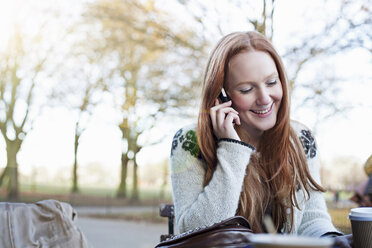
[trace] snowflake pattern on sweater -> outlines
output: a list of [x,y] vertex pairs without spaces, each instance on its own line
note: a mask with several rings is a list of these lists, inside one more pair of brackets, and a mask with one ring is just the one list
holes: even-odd
[[300,134],[301,132],[300,140],[303,146],[305,153],[308,158],[314,158],[316,155],[317,148],[316,145],[315,140],[310,131],[308,130],[301,130]]
[[[196,133],[194,130],[189,130],[183,135],[183,128],[177,131],[173,138],[171,150],[171,156],[173,156],[173,151],[177,148],[178,144],[181,144],[182,148],[190,153],[193,157],[201,158],[200,150],[198,145]],[[314,158],[316,155],[317,149],[316,145],[315,140],[310,131],[304,129],[300,131],[301,135],[299,138],[304,149],[305,155],[309,158]]]
[[171,155],[172,156],[175,149],[177,148],[178,144],[180,144],[182,148],[186,151],[187,151],[193,156],[200,159],[201,157],[199,150],[200,151],[197,140],[196,132],[193,130],[188,130],[184,135],[183,133],[183,129],[180,129],[175,135],[172,142]]

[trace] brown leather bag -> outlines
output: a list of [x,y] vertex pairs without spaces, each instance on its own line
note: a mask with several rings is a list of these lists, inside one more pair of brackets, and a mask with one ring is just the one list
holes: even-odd
[[198,247],[204,247],[208,248],[213,247],[249,247],[250,244],[249,237],[252,233],[252,231],[248,222],[244,217],[240,216],[235,216],[210,226],[197,228],[193,230],[177,235],[164,241],[159,243],[155,248],[165,248]]

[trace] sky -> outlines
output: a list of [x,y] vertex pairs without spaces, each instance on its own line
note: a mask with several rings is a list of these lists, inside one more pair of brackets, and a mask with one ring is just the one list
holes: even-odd
[[[316,64],[304,71],[302,75],[304,81],[312,78],[315,72],[321,71],[345,79],[339,92],[331,97],[353,107],[350,111],[318,123],[315,123],[320,110],[316,108],[307,109],[301,107],[301,101],[307,93],[300,90],[294,92],[292,103],[292,118],[302,122],[310,128],[316,130],[315,134],[321,158],[325,165],[332,168],[332,160],[339,157],[352,157],[362,164],[372,152],[372,103],[370,95],[372,91],[372,59],[370,54],[362,50],[353,51],[327,60],[327,68]],[[29,175],[38,170],[46,170],[51,178],[69,178],[71,168],[73,161],[73,147],[74,117],[68,110],[60,108],[47,108],[36,122],[34,128],[27,137],[18,156],[21,173]],[[104,108],[100,108],[88,129],[82,136],[78,159],[81,165],[80,173],[86,174],[93,171],[93,167],[101,166],[109,180],[103,180],[107,185],[114,186],[119,182],[120,156],[123,145],[120,139],[121,135],[113,113]],[[321,0],[313,1],[280,0],[276,10],[277,20],[275,30],[274,43],[279,52],[283,52],[286,46],[296,41],[298,37],[321,27],[323,19],[332,17],[332,11],[314,11],[324,7]],[[150,163],[160,163],[169,157],[171,142],[174,133],[185,124],[195,122],[196,120],[173,121],[169,126],[158,127],[158,132],[168,133],[162,143],[149,147],[144,147],[138,158],[138,164],[143,167]],[[215,5],[210,5],[224,10],[225,16],[215,16],[211,15],[210,19],[221,18],[228,23],[222,27],[224,33],[244,30],[244,16],[234,15],[235,10],[223,1],[217,1]],[[16,10],[5,0],[0,0],[0,30],[2,34],[10,32],[8,23],[11,18],[11,13]],[[5,167],[5,145],[0,138],[0,167]],[[305,17],[310,15],[314,18],[310,26],[307,22]],[[327,8],[332,9],[332,1],[327,1]],[[216,40],[220,37],[211,31],[212,35],[216,35]],[[103,170],[96,170],[98,176]],[[177,7],[169,7],[177,12]],[[1,47],[5,42],[0,42]]]

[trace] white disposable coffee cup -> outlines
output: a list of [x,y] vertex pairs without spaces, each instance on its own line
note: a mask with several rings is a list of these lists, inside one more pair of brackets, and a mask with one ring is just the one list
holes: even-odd
[[372,207],[362,207],[358,208],[352,208],[349,214],[349,218],[351,222],[353,236],[354,246],[356,248],[370,248],[372,244]]

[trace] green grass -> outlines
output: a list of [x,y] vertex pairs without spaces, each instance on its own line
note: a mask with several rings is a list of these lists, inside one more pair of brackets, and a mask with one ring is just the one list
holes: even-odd
[[168,219],[159,215],[159,212],[155,211],[157,212],[150,212],[152,213],[147,212],[139,213],[133,213],[127,214],[123,213],[117,214],[110,213],[102,214],[92,214],[87,216],[89,216],[94,218],[113,219],[117,220],[120,219],[120,220],[137,221],[135,222],[142,221],[156,223],[167,223]]
[[[34,192],[48,194],[69,194],[71,189],[71,185],[60,185],[40,184],[36,185],[26,184],[21,184],[20,187],[21,192]],[[115,189],[113,188],[91,187],[81,187],[80,189],[80,193],[87,195],[100,196],[114,196],[115,194]]]
[[[19,202],[34,202],[46,199],[55,199],[61,201],[67,202],[73,205],[109,206],[141,205],[158,205],[161,203],[168,203],[172,202],[172,196],[169,189],[165,191],[163,196],[160,195],[160,188],[139,188],[139,200],[135,201],[131,200],[131,188],[128,189],[128,195],[126,199],[116,197],[116,188],[92,187],[81,187],[78,193],[71,194],[69,185],[54,185],[40,184],[36,185],[28,184],[21,184],[20,189]],[[4,188],[0,188],[0,201],[7,201],[6,196],[6,192]]]
[[333,223],[337,229],[338,229],[344,233],[346,234],[350,234],[351,232],[351,224],[349,218],[348,220],[348,215],[350,211],[350,209],[348,208],[339,208],[341,209],[333,208],[328,209],[328,210],[332,218]]
[[[340,191],[339,196],[339,198],[340,200],[345,199],[343,200],[347,199],[350,199],[354,193],[355,192]],[[330,191],[326,191],[324,194],[325,199],[330,202],[332,202],[334,198],[334,194]]]
[[[52,194],[70,194],[70,189],[71,189],[70,185],[58,185],[40,184],[36,185],[26,184],[20,184],[20,191],[29,193],[31,192],[35,193]],[[116,197],[116,188],[108,188],[88,186],[81,186],[79,189],[79,193],[85,195],[91,196],[110,197]],[[139,195],[140,199],[158,199],[160,196],[160,188],[148,188],[150,187],[144,188],[144,187],[139,189]],[[171,200],[172,196],[170,189],[166,190],[163,198],[168,201]],[[128,187],[128,196],[129,198],[132,189]]]

